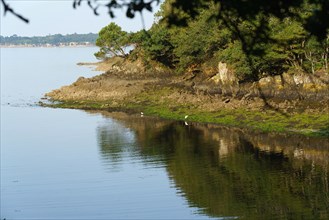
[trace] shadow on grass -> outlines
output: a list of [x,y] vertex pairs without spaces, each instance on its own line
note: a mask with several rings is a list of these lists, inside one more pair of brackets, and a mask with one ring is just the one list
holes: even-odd
[[325,137],[328,138],[328,142],[329,140],[329,121],[325,126],[317,131],[311,133],[311,136]]

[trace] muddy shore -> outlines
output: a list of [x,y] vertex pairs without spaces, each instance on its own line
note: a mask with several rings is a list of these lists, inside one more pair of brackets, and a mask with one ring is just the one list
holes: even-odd
[[[320,136],[329,136],[329,75],[321,73],[312,77],[304,75],[288,75],[265,78],[256,83],[250,83],[238,84],[233,81],[226,82],[217,79],[223,75],[216,74],[209,75],[190,72],[183,75],[176,75],[164,68],[158,67],[151,69],[146,69],[139,61],[131,62],[117,58],[96,64],[96,69],[105,73],[88,79],[81,77],[72,84],[47,93],[46,97],[56,102],[46,105],[53,107],[86,109],[93,110],[122,111],[136,113],[142,112],[147,115],[158,116],[171,119],[201,122],[208,122],[237,127],[243,127],[261,131],[289,132]],[[79,65],[92,65],[80,63]]]

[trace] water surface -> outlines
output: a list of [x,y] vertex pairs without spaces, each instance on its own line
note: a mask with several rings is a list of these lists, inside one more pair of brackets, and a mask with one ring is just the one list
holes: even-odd
[[329,219],[328,159],[329,155],[329,141],[324,138],[306,138],[301,136],[266,134],[254,133],[242,130],[211,125],[173,121],[120,113],[94,112],[45,108],[38,107],[35,103],[48,91],[73,82],[80,76],[90,77],[98,73],[87,67],[76,66],[76,62],[90,62],[95,61],[92,55],[97,48],[1,48],[1,219],[160,219],[302,219]]

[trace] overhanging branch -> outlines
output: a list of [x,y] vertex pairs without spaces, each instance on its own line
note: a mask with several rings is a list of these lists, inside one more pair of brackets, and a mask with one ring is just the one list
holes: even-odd
[[21,20],[25,22],[25,23],[29,23],[29,20],[21,15],[15,12],[9,5],[9,4],[6,3],[5,0],[1,0],[2,4],[4,8],[4,14],[5,16],[7,12],[8,12],[19,18]]

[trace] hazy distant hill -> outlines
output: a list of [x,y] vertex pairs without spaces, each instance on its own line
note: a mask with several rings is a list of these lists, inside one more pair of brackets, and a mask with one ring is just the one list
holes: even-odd
[[94,45],[96,40],[98,36],[98,34],[91,33],[87,34],[78,34],[74,33],[76,34],[71,34],[63,35],[59,34],[44,36],[25,37],[14,35],[13,35],[9,37],[5,37],[0,35],[0,45],[31,45],[35,46],[44,45],[51,45],[55,46],[66,45]]

